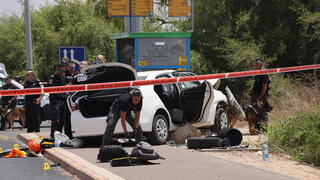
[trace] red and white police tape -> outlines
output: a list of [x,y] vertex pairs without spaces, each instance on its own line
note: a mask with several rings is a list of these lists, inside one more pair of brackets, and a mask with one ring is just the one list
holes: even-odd
[[221,79],[241,77],[266,74],[273,74],[289,72],[308,70],[316,69],[320,69],[320,64],[316,64],[312,65],[307,65],[290,67],[269,69],[257,70],[246,71],[225,73],[215,74],[202,75],[182,77],[170,78],[159,79],[145,80],[127,81],[117,82],[99,83],[91,84],[75,85],[65,86],[47,87],[37,88],[24,89],[8,90],[0,90],[0,97],[3,96],[28,95],[34,94],[55,93],[61,93],[79,91],[89,91],[105,89],[118,88],[132,87],[149,85],[164,84],[177,83],[182,82],[203,80],[214,79]]

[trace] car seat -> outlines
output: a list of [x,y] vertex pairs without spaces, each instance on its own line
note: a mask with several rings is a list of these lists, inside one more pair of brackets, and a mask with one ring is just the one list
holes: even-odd
[[174,104],[173,104],[169,94],[166,92],[164,92],[163,87],[162,85],[155,85],[154,88],[155,91],[158,95],[166,107],[168,109],[172,109],[174,108]]

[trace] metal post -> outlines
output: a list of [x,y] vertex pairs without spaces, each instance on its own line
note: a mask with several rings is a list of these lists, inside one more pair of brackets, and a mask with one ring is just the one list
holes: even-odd
[[195,31],[194,30],[194,1],[196,0],[191,0],[192,2],[192,27],[191,32]]
[[142,32],[142,18],[140,17],[134,17],[133,14],[132,6],[133,8],[132,1],[132,0],[129,1],[130,12],[129,17],[125,17],[124,20],[124,32]]
[[132,0],[130,0],[129,4],[130,14],[130,26],[129,24],[130,27],[130,31],[128,32],[132,32]]
[[24,13],[25,29],[25,38],[26,52],[26,56],[27,60],[26,67],[28,69],[33,69],[32,52],[32,43],[31,26],[31,22],[29,8],[29,0],[25,0],[25,9]]

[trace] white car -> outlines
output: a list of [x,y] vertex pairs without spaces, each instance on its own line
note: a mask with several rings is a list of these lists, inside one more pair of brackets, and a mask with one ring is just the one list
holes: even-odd
[[[227,115],[224,109],[227,104],[227,97],[220,91],[216,90],[220,83],[220,80],[199,81],[170,84],[141,86],[137,88],[141,90],[143,97],[143,105],[141,113],[140,121],[144,134],[152,144],[164,144],[168,140],[170,131],[174,131],[178,127],[187,123],[194,123],[200,126],[210,126],[217,130],[221,129],[228,126],[228,120]],[[123,88],[119,89],[109,89],[97,91],[77,92],[68,98],[67,102],[71,115],[72,130],[74,137],[78,138],[92,136],[100,136],[104,134],[106,126],[106,120],[110,107],[114,100],[124,93],[129,92],[131,88]],[[147,80],[165,78],[188,76],[195,76],[190,72],[181,72],[173,70],[148,71],[136,73],[131,66],[118,63],[108,63],[92,66],[86,71],[87,79],[86,83],[110,82],[115,81]],[[117,134],[124,133],[119,119],[115,132]],[[132,131],[131,127],[128,125],[128,131]]]

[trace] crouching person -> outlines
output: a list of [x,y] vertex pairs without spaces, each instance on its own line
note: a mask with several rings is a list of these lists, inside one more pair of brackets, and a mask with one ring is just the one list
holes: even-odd
[[[125,134],[128,136],[127,128],[126,125],[126,121],[127,121],[134,131],[135,135],[135,142],[138,143],[141,141],[143,133],[142,134],[142,129],[140,125],[140,113],[142,106],[142,99],[143,99],[141,91],[138,89],[133,89],[130,93],[124,94],[114,101],[110,108],[110,109],[106,122],[107,122],[107,126],[104,135],[101,146],[109,145],[111,144],[112,136],[113,134],[119,118],[121,119],[121,124],[123,128]],[[133,118],[130,111],[134,111],[135,117]]]

